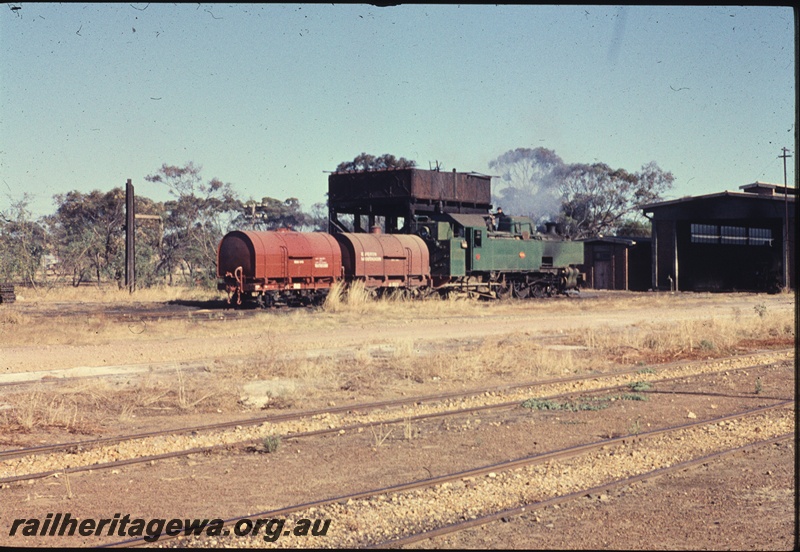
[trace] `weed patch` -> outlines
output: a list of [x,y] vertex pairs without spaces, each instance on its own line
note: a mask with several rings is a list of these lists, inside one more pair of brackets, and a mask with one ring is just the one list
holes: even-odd
[[699,349],[703,351],[711,351],[715,349],[713,342],[704,339],[699,342]]
[[637,393],[629,393],[617,396],[620,400],[635,401],[647,401],[650,399],[646,395],[642,395]]
[[631,391],[639,392],[640,391],[646,391],[652,388],[652,383],[645,381],[638,381],[629,384],[628,386]]
[[273,436],[267,436],[262,440],[262,444],[266,453],[273,453],[275,452],[280,448],[281,440],[279,436]]
[[599,398],[585,399],[578,401],[568,401],[562,402],[544,399],[546,400],[532,398],[527,400],[522,403],[522,407],[534,410],[559,410],[575,412],[578,411],[595,411],[604,409],[610,406],[610,400],[606,398]]

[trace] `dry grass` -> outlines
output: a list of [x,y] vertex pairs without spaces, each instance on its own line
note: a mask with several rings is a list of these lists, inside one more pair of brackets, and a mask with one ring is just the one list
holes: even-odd
[[[322,308],[269,311],[251,317],[218,322],[176,320],[121,322],[102,314],[41,316],[22,303],[0,307],[0,358],[3,346],[98,345],[109,364],[131,362],[141,348],[157,348],[159,361],[184,360],[196,351],[177,349],[183,337],[206,339],[214,345],[202,349],[202,358],[210,358],[210,374],[182,372],[177,361],[173,371],[134,381],[134,385],[120,386],[97,380],[63,386],[58,393],[47,387],[3,396],[2,402],[11,406],[0,411],[0,434],[46,428],[70,431],[94,431],[97,426],[150,416],[242,410],[239,403],[241,386],[252,380],[286,378],[298,384],[284,398],[299,407],[309,407],[304,401],[328,402],[333,397],[359,400],[415,392],[520,382],[644,362],[649,363],[680,358],[724,356],[742,347],[790,346],[796,338],[791,298],[750,295],[715,296],[700,294],[600,294],[592,298],[557,298],[539,301],[492,302],[448,299],[407,300],[400,297],[372,298],[362,286],[332,293]],[[322,336],[332,329],[345,329],[356,337],[374,325],[382,331],[369,333],[381,341],[373,344],[366,338],[351,348],[338,348],[325,341],[293,343],[283,337],[297,333]],[[435,337],[399,338],[391,331],[425,319],[448,319],[451,329]],[[660,320],[633,325],[625,318],[633,311],[639,321],[668,307],[676,311],[688,305],[686,319]],[[496,335],[459,339],[459,328],[501,323],[510,330]],[[558,316],[588,314],[611,322],[571,329],[558,322]],[[555,320],[545,333],[526,332],[524,327],[532,321]],[[48,352],[70,353],[73,348],[53,346]],[[36,365],[36,348],[30,351],[32,367]],[[573,349],[555,346],[573,344]],[[327,352],[312,352],[327,346]]]
[[0,336],[2,340],[1,346],[52,345],[103,345],[125,340],[138,340],[184,334],[202,328],[203,324],[190,320],[160,320],[156,321],[122,320],[100,312],[85,316],[71,316],[67,314],[47,317],[35,316],[24,312],[0,311]]
[[373,292],[365,287],[363,282],[358,281],[348,286],[344,286],[341,282],[336,282],[329,292],[321,309],[331,313],[346,312],[364,313],[369,310],[374,310],[379,305],[386,303],[385,299],[378,300]]
[[754,303],[761,300],[758,294],[727,295],[711,294],[697,294],[643,293],[592,291],[590,297],[570,297],[562,296],[538,300],[487,301],[453,296],[445,299],[435,293],[422,298],[407,298],[401,295],[388,294],[377,298],[359,282],[348,288],[338,285],[334,287],[320,310],[324,314],[358,314],[370,317],[394,319],[433,318],[452,316],[478,317],[504,315],[527,315],[540,312],[544,316],[606,313],[610,315],[622,311],[657,311],[663,308],[713,306],[734,297],[753,298]]
[[360,295],[353,306],[341,301],[332,309],[324,308],[327,314],[337,313],[327,321],[337,320],[339,314],[359,313],[359,322],[367,323],[374,318],[391,319],[396,315],[403,320],[424,317],[471,317],[478,325],[482,316],[527,314],[540,311],[545,315],[586,312],[607,314],[612,318],[619,312],[639,309],[655,313],[661,308],[673,308],[684,304],[702,312],[730,300],[753,302],[755,307],[734,307],[711,318],[659,321],[631,326],[606,324],[595,327],[561,330],[562,343],[575,345],[573,349],[544,346],[533,341],[526,334],[510,334],[482,339],[478,344],[461,344],[454,350],[443,349],[427,354],[422,353],[413,341],[391,341],[392,353],[377,359],[361,351],[353,371],[367,375],[359,377],[351,373],[348,384],[360,389],[404,380],[417,383],[440,382],[472,383],[554,377],[594,369],[602,370],[644,362],[659,362],[682,358],[725,356],[750,347],[790,346],[795,342],[794,312],[776,297],[768,308],[759,303],[765,297],[752,294],[725,296],[706,294],[621,294],[609,293],[590,300],[561,299],[499,303],[445,300],[435,298],[398,304],[387,299],[366,300]]
[[35,430],[64,430],[71,433],[93,433],[100,427],[108,423],[125,422],[135,418],[171,413],[195,413],[236,409],[239,397],[237,392],[239,385],[229,379],[214,378],[207,375],[187,374],[176,368],[175,377],[165,376],[148,376],[142,380],[123,385],[99,379],[66,383],[55,388],[42,385],[26,391],[18,392],[2,397],[7,407],[0,411],[0,434],[16,432],[26,433]]
[[122,304],[156,302],[165,302],[177,300],[184,300],[202,301],[225,298],[224,294],[216,290],[198,287],[168,286],[159,286],[148,288],[138,289],[133,293],[111,286],[81,286],[77,287],[66,286],[60,287],[17,288],[18,301],[25,303],[42,304],[67,302],[72,303],[117,303]]
[[571,338],[571,342],[588,347],[592,351],[614,358],[625,365],[641,359],[651,362],[671,359],[731,355],[745,346],[757,345],[789,347],[795,342],[794,312],[775,312],[767,316],[752,314],[744,316],[737,307],[730,316],[667,322],[655,322],[618,329],[607,327],[590,328],[578,333]]
[[0,433],[8,433],[12,431],[29,432],[35,428],[56,428],[72,432],[78,431],[84,420],[80,414],[78,406],[72,398],[56,395],[48,391],[38,389],[29,393],[19,394],[13,397],[5,399],[8,406],[0,412]]
[[[340,381],[343,389],[364,393],[378,391],[405,383],[413,385],[418,384],[439,383],[446,386],[451,384],[492,385],[508,381],[527,381],[573,373],[586,366],[586,353],[581,351],[559,350],[531,343],[526,334],[513,334],[500,337],[493,337],[431,349],[413,340],[392,340],[376,348],[361,347],[353,351],[353,359],[327,359],[326,382]],[[595,362],[593,367],[601,363]]]
[[0,309],[0,332],[10,331],[13,328],[26,324],[30,321],[30,317],[19,311],[8,308]]

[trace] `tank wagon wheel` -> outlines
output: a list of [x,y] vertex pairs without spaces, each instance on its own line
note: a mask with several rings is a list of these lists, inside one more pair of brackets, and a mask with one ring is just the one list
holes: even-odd
[[272,295],[268,294],[260,294],[256,299],[257,306],[263,309],[267,309],[273,307],[274,301]]
[[311,296],[311,305],[315,307],[320,307],[324,304],[326,300],[328,295],[328,291],[321,291]]
[[413,288],[410,292],[412,298],[425,300],[435,295],[435,291],[430,287],[421,287],[417,288]]
[[390,298],[394,300],[401,301],[407,301],[415,296],[415,290],[407,288],[396,288],[391,294]]
[[385,298],[391,301],[402,301],[407,299],[409,295],[409,290],[405,288],[398,287],[396,288],[391,288],[381,289],[377,291],[378,298]]

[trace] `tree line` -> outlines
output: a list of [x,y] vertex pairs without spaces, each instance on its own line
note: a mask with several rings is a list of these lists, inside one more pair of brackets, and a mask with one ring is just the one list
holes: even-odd
[[[200,167],[190,162],[183,166],[164,165],[145,180],[166,186],[171,199],[160,203],[141,195],[135,195],[135,213],[152,217],[137,220],[135,226],[137,287],[147,287],[159,284],[213,285],[216,280],[216,249],[223,235],[231,229],[272,230],[283,227],[292,227],[298,230],[323,230],[328,216],[321,220],[321,208],[316,204],[314,214],[304,212],[297,198],[282,200],[266,197],[258,204],[261,216],[252,217],[248,208],[254,201],[242,202],[232,185],[215,178],[204,180]],[[121,186],[108,191],[93,190],[87,194],[76,190],[53,196],[56,209],[53,214],[35,219],[29,209],[30,196],[26,194],[0,213],[0,281],[10,281],[32,286],[79,285],[89,282],[98,284],[113,283],[123,288],[125,271],[125,191]]]
[[[296,198],[241,201],[232,185],[215,178],[204,180],[200,167],[191,162],[183,166],[163,165],[145,180],[166,186],[171,199],[160,203],[138,194],[135,199],[135,213],[152,216],[136,222],[136,251],[137,287],[165,284],[213,285],[216,278],[216,247],[225,233],[233,229],[271,230],[285,228],[306,231],[327,231],[327,204],[318,202],[306,213]],[[561,233],[574,239],[606,235],[649,236],[649,224],[641,216],[641,206],[661,199],[663,193],[671,188],[675,177],[652,161],[634,173],[602,163],[568,165],[552,150],[541,148],[510,150],[489,162],[489,168],[500,173],[494,184],[493,204],[503,207],[506,214],[528,216],[538,223],[556,222]],[[0,213],[0,281],[11,281],[33,286],[109,282],[124,286],[125,238],[125,191],[120,187],[104,192],[97,189],[88,193],[72,191],[54,196],[56,212],[36,220],[29,209],[30,197],[26,194]],[[336,166],[336,172],[416,167],[416,161],[388,154],[377,156],[363,153]]]

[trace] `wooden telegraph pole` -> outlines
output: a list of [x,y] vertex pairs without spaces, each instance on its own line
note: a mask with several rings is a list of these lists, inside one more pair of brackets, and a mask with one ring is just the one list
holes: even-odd
[[131,294],[135,289],[135,217],[134,188],[130,179],[128,179],[126,185],[126,245],[125,268],[125,286]]
[[[135,213],[135,200],[134,188],[130,179],[128,179],[126,185],[126,222],[125,226],[126,236],[125,261],[125,287],[132,293],[135,289],[135,219],[157,220],[162,223],[162,218],[157,215],[141,215]],[[160,244],[161,238],[158,239]]]

